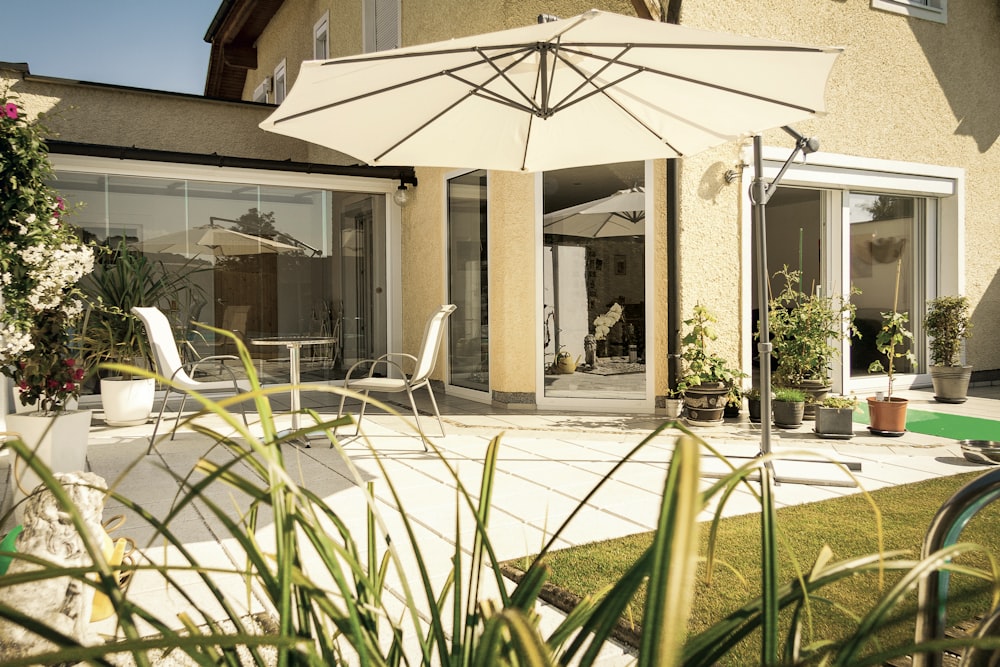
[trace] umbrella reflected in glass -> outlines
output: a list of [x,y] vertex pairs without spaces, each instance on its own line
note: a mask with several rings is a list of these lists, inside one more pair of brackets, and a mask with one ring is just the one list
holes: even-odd
[[302,252],[298,247],[277,241],[232,230],[210,224],[152,238],[143,242],[131,244],[133,248],[152,253],[173,253],[187,255],[209,254],[219,257]]
[[634,187],[626,190],[621,190],[610,196],[545,214],[543,220],[543,232],[547,234],[556,234],[596,238],[644,235],[645,205],[645,193],[643,187]]

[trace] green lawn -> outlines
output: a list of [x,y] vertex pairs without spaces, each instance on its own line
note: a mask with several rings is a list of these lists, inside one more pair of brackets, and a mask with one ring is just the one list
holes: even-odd
[[[878,552],[876,521],[871,505],[859,493],[844,498],[778,509],[778,524],[783,541],[778,581],[789,581],[795,577],[796,565],[807,573],[825,543],[831,546],[834,561]],[[760,593],[759,513],[722,520],[716,554],[717,563],[709,583],[702,563],[689,631],[700,632]],[[974,472],[879,490],[871,493],[883,516],[885,550],[908,549],[916,559],[926,530],[939,506],[961,486],[986,471],[981,469]],[[552,569],[551,583],[578,596],[588,595],[619,579],[651,542],[651,533],[591,544],[552,553],[547,560]],[[841,637],[854,622],[849,613],[863,615],[899,576],[889,573],[880,587],[877,576],[858,575],[823,591],[828,602],[815,600],[811,625],[812,637],[803,637],[803,642]],[[948,624],[985,613],[990,607],[989,594],[983,581],[964,575],[952,575]],[[960,537],[962,542],[976,542],[1000,558],[1000,503],[993,504],[974,517]],[[883,647],[899,645],[912,640],[915,593],[896,615],[897,622],[880,635]],[[756,638],[750,638],[722,664],[740,665],[757,663],[759,650]],[[631,620],[640,625],[645,593],[643,589],[630,610]],[[989,568],[989,559],[979,552],[960,561],[981,568]],[[707,530],[702,533],[702,554],[707,546]],[[513,567],[523,566],[523,561],[511,561]]]

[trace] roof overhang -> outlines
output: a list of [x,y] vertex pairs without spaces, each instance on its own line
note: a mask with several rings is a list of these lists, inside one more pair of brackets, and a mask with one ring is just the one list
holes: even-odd
[[223,0],[204,38],[211,46],[205,89],[205,96],[223,99],[238,100],[242,98],[248,70],[257,68],[257,40],[285,0]]

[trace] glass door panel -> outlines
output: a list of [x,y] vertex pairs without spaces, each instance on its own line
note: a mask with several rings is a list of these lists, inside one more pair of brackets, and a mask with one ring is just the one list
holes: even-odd
[[[851,377],[867,376],[869,364],[877,359],[885,361],[875,347],[875,338],[881,327],[883,313],[894,309],[909,315],[909,329],[915,332],[921,323],[915,320],[921,311],[918,306],[923,300],[923,281],[919,279],[921,248],[918,239],[922,205],[919,199],[883,194],[870,194],[851,192],[849,196],[850,224],[850,261],[851,283],[862,292],[852,298],[857,310],[855,323],[862,336],[850,345]],[[897,359],[895,363],[896,373],[914,373],[918,370],[905,359]],[[919,349],[913,352],[920,358]]]
[[458,307],[449,320],[449,381],[451,385],[484,392],[489,390],[489,328],[487,260],[488,254],[487,229],[487,188],[486,171],[479,170],[448,180],[448,276],[450,301]]
[[[543,296],[544,396],[557,398],[638,400],[646,398],[645,273],[646,240],[644,162],[634,162],[558,170],[543,175]],[[570,372],[554,362],[564,352],[577,366]]]

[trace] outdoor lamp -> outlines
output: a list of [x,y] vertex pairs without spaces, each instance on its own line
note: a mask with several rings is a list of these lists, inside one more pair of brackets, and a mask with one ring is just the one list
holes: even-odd
[[394,202],[401,208],[406,206],[410,202],[412,197],[405,183],[401,182],[396,191],[394,192],[392,197]]

